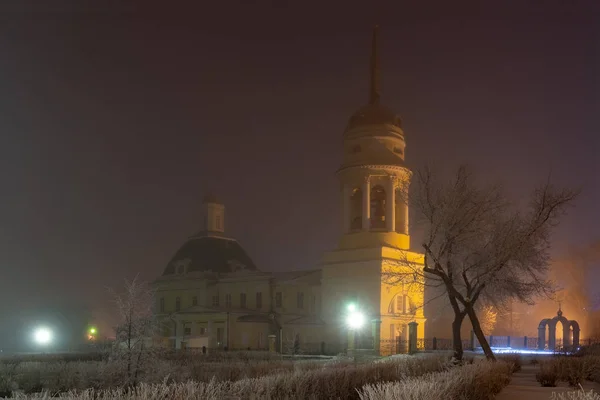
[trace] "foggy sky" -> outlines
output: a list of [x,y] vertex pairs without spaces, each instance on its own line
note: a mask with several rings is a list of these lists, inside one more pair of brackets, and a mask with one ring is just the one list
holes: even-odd
[[370,32],[374,23],[380,23],[382,102],[402,116],[407,143],[407,160],[412,167],[430,163],[447,169],[468,161],[492,179],[501,179],[516,197],[545,179],[550,171],[556,183],[582,186],[584,191],[556,236],[557,249],[588,243],[600,237],[599,217],[600,188],[598,176],[599,128],[600,7],[595,1],[493,2],[412,5],[389,1],[393,8],[366,2],[200,2],[195,8],[163,2],[150,6],[98,6],[76,1],[2,3],[0,7],[0,242],[0,315],[73,302],[94,309],[106,303],[106,288],[138,273],[145,279],[155,279],[187,236],[200,229],[201,199],[210,190],[226,204],[226,231],[238,239],[261,270],[314,269],[322,252],[334,248],[339,232],[337,169],[341,161],[342,132],[350,115],[367,101]]

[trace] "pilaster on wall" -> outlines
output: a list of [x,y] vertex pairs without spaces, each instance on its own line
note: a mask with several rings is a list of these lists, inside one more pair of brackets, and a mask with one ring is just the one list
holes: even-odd
[[363,201],[362,205],[363,210],[362,221],[362,231],[369,231],[370,227],[370,193],[371,189],[370,184],[370,177],[365,177],[363,185]]
[[350,201],[351,203],[352,188],[348,184],[344,184],[342,190],[343,200],[342,205],[343,203],[343,234],[350,232],[351,226],[351,206]]
[[385,210],[386,228],[388,232],[395,232],[396,228],[395,223],[395,215],[396,193],[396,184],[397,178],[394,174],[389,177],[386,193],[386,205]]
[[382,322],[381,319],[376,319],[372,320],[372,334],[374,346],[374,351],[376,355],[381,355],[381,326]]

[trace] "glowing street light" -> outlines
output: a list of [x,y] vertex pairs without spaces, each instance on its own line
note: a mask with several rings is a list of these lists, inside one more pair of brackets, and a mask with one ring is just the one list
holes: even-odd
[[357,330],[363,327],[363,326],[365,322],[365,318],[364,314],[358,311],[354,311],[347,315],[346,322],[348,326],[351,330]]
[[97,335],[98,331],[96,327],[92,326],[88,328],[88,339],[89,341],[93,341],[96,340]]
[[356,357],[354,352],[356,345],[356,338],[355,333],[363,327],[366,321],[366,317],[358,308],[354,303],[349,303],[347,307],[348,314],[346,316],[346,324],[348,328],[348,352]]
[[352,303],[347,306],[349,312],[346,318],[346,323],[348,327],[352,330],[357,330],[363,327],[365,323],[365,317],[363,313],[358,310],[355,304]]
[[35,330],[33,334],[33,338],[36,343],[40,345],[46,345],[50,344],[53,338],[53,335],[51,330],[45,327],[40,327]]

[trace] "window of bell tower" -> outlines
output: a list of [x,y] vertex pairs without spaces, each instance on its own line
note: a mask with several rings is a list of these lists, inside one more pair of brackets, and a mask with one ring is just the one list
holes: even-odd
[[354,189],[350,198],[350,230],[362,230],[362,189]]
[[371,188],[370,205],[370,212],[371,228],[378,229],[385,229],[386,227],[385,214],[386,216],[386,193],[383,187],[378,185]]

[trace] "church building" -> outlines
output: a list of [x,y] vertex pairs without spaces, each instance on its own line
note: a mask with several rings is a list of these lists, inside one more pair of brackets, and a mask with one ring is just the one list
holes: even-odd
[[[425,333],[423,286],[418,284],[418,271],[423,267],[423,254],[410,252],[409,215],[406,192],[412,174],[405,164],[406,141],[400,118],[380,102],[377,44],[378,28],[373,32],[369,102],[352,115],[343,133],[343,162],[337,173],[340,190],[339,210],[343,217],[338,247],[323,255],[321,263],[312,269],[286,272],[269,272],[259,269],[236,240],[225,233],[225,206],[211,195],[203,200],[204,220],[201,230],[189,238],[177,252],[154,284],[157,295],[156,312],[162,327],[161,336],[166,346],[178,348],[191,347],[197,348],[266,349],[274,345],[277,351],[290,352],[295,351],[337,353],[346,349],[349,329],[345,320],[348,305],[353,304],[365,316],[365,323],[358,332],[357,346],[382,354],[391,353],[399,338],[408,340],[408,323],[417,322],[417,338],[424,339]],[[397,280],[392,285],[385,273],[393,270],[403,273],[407,281]]]

